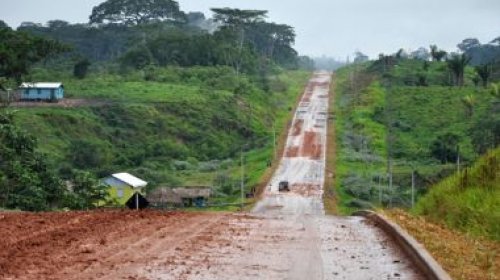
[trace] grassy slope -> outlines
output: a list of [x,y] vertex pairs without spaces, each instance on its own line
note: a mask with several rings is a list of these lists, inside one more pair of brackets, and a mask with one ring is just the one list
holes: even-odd
[[432,220],[446,223],[449,227],[458,229],[471,235],[478,236],[484,236],[495,240],[500,241],[500,148],[497,148],[481,158],[476,164],[470,168],[461,171],[432,187],[426,195],[420,199],[414,210],[415,213],[429,217]]
[[413,215],[403,210],[388,210],[383,212],[403,227],[426,247],[433,256],[438,260],[454,279],[499,279],[500,263],[500,147],[479,159],[479,161],[470,168],[454,175],[433,186],[427,194],[421,198],[413,211]]
[[[358,207],[369,207],[366,201],[376,205],[381,201],[383,205],[411,206],[411,172],[414,167],[417,173],[417,196],[425,192],[427,187],[443,178],[453,170],[453,166],[442,164],[430,155],[431,143],[440,135],[450,132],[458,135],[462,158],[472,163],[478,156],[473,149],[470,128],[475,119],[484,114],[493,98],[487,90],[470,86],[460,88],[444,86],[449,78],[442,63],[431,63],[426,73],[431,86],[421,87],[405,84],[420,72],[422,62],[406,60],[391,69],[391,87],[382,86],[381,69],[368,71],[369,65],[354,65],[340,69],[337,73],[336,99],[337,133],[337,147],[336,184],[341,202],[341,212],[347,213]],[[383,108],[391,108],[388,113],[393,121],[393,142],[394,168],[394,190],[388,189],[386,156],[388,151],[387,141],[387,115]],[[469,117],[461,99],[471,94],[475,101],[473,115]],[[471,69],[467,68],[467,77],[471,76]],[[382,185],[378,187],[378,176],[380,176]]]
[[383,214],[399,224],[423,245],[439,263],[450,275],[453,279],[474,280],[494,280],[499,279],[500,267],[500,243],[483,238],[472,237],[469,235],[453,229],[451,229],[447,226],[423,216],[412,215],[405,211],[396,209],[384,210]]
[[[84,80],[78,80],[68,77],[59,77],[65,84],[69,96],[76,98],[95,98],[108,100],[110,105],[82,108],[30,108],[18,109],[17,121],[40,139],[40,149],[48,154],[58,167],[70,165],[70,144],[79,139],[96,144],[104,155],[101,165],[91,169],[101,175],[107,172],[128,171],[143,177],[156,185],[212,185],[216,173],[224,173],[235,180],[238,175],[239,152],[242,145],[248,144],[246,157],[247,171],[246,183],[249,189],[258,183],[267,166],[267,160],[272,157],[272,129],[273,123],[278,133],[284,130],[296,97],[300,94],[309,74],[305,72],[287,72],[274,77],[271,81],[271,93],[265,93],[254,87],[251,82],[244,78],[240,82],[225,69],[198,68],[194,69],[159,69],[157,81],[144,81],[137,73],[124,77],[113,75],[92,76]],[[171,167],[178,161],[191,164],[181,170]],[[230,91],[239,82],[241,94],[236,94]],[[222,165],[220,160],[233,158]]]

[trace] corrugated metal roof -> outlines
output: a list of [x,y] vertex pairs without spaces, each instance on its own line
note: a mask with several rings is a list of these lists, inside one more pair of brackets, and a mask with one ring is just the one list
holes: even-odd
[[21,88],[47,88],[51,89],[54,88],[58,88],[62,86],[63,84],[59,82],[52,83],[46,82],[39,82],[37,83],[22,83],[20,87]]
[[117,174],[112,174],[112,178],[113,177],[135,188],[145,187],[147,184],[148,183],[128,173],[115,173]]

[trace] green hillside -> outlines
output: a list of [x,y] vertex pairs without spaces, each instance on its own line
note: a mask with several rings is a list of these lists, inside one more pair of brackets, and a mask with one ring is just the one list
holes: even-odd
[[39,147],[58,168],[62,176],[70,177],[68,173],[73,168],[88,170],[100,176],[119,171],[129,171],[151,182],[153,187],[160,185],[212,185],[216,170],[225,170],[231,175],[230,167],[239,165],[240,149],[261,151],[266,159],[258,160],[264,166],[272,154],[273,125],[277,131],[284,129],[292,107],[308,77],[309,72],[289,71],[270,78],[271,91],[265,92],[244,77],[237,77],[231,69],[199,67],[188,69],[161,69],[172,81],[144,81],[139,71],[128,76],[108,75],[96,75],[80,80],[69,77],[61,77],[65,82],[66,90],[71,98],[80,98],[96,101],[96,105],[67,108],[16,108],[16,123],[40,139]]
[[[394,59],[386,66],[383,60],[351,65],[337,71],[336,102],[337,138],[337,170],[335,187],[340,196],[343,212],[349,212],[354,209],[381,206],[393,206],[412,207],[412,171],[414,171],[415,188],[413,201],[417,201],[422,194],[426,193],[429,187],[451,174],[457,169],[456,165],[458,158],[461,166],[470,166],[486,151],[498,144],[498,125],[500,121],[497,98],[491,94],[491,87],[484,88],[473,84],[473,67],[466,67],[464,77],[465,85],[461,87],[453,86],[450,80],[450,73],[445,62],[426,62],[415,59]],[[390,177],[388,173],[392,173],[392,188]]]
[[435,221],[443,222],[452,227],[473,235],[483,236],[500,241],[500,148],[497,148],[479,159],[471,168],[465,169],[454,175],[431,187],[429,193],[422,197],[419,201],[414,210],[415,214],[424,215]]

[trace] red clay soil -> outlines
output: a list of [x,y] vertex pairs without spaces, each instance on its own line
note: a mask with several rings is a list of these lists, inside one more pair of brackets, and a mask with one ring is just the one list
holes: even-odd
[[297,146],[293,146],[291,147],[286,148],[285,157],[291,158],[300,156],[299,155],[299,147]]
[[297,183],[291,185],[291,187],[290,191],[304,197],[319,196],[321,196],[322,192],[320,185],[316,184],[300,183],[301,184]]
[[322,145],[318,142],[320,142],[320,134],[317,132],[310,131],[306,131],[304,135],[304,139],[302,148],[301,152],[301,156],[305,157],[309,157],[312,159],[320,159],[322,155]]
[[293,128],[291,136],[299,136],[301,134],[303,125],[304,124],[304,120],[302,119],[298,119],[297,121],[296,119],[293,125]]
[[[139,212],[122,210],[109,211],[54,213],[0,213],[0,248],[0,279],[109,279],[104,276],[113,275],[112,279],[137,279],[133,274],[163,253],[165,265],[186,261],[193,252],[209,243],[214,247],[230,243],[223,236],[222,231],[229,231],[235,235],[243,234],[243,229],[238,229],[228,224],[245,218],[245,216],[220,213],[215,214],[148,211]],[[211,265],[206,261],[200,260],[196,265]],[[177,279],[182,279],[180,271]]]

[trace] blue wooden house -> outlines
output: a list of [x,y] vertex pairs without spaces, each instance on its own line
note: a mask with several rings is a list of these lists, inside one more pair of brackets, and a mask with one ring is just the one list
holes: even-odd
[[56,102],[64,98],[64,87],[62,83],[24,83],[19,87],[21,95],[19,99],[27,101],[41,101],[39,100]]

